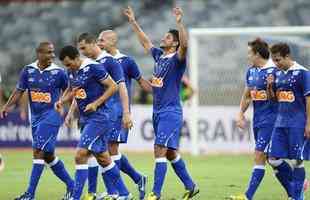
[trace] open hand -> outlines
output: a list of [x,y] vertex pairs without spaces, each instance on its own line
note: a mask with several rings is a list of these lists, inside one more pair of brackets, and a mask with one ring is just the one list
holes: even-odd
[[181,8],[179,7],[175,7],[173,10],[173,15],[175,16],[176,20],[177,23],[181,22],[183,16],[183,12]]
[[123,9],[123,13],[128,19],[128,21],[135,21],[135,15],[133,10],[129,5],[127,8]]

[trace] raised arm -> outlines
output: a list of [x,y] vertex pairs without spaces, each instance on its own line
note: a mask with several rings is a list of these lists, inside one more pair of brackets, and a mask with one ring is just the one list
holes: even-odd
[[176,22],[177,28],[179,32],[179,37],[180,45],[178,49],[178,55],[180,60],[184,60],[186,57],[187,50],[188,44],[188,37],[186,29],[183,23],[182,24],[183,13],[182,9],[179,7],[177,7],[173,9],[173,13],[176,19]]
[[135,18],[135,15],[133,9],[129,6],[123,10],[124,15],[127,17],[130,24],[134,31],[138,37],[139,41],[143,47],[148,53],[153,46],[154,46],[151,41],[148,37],[143,31],[138,23]]
[[244,129],[246,124],[245,123],[245,118],[244,114],[247,110],[251,102],[251,100],[250,89],[247,87],[245,87],[240,103],[240,109],[237,119],[237,126],[243,129]]

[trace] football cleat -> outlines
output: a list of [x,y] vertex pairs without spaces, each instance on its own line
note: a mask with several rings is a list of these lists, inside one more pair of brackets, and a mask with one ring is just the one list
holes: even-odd
[[96,200],[96,194],[94,193],[88,193],[84,195],[82,199],[83,200]]
[[33,196],[30,194],[26,192],[27,193],[25,193],[18,197],[13,200],[35,200]]
[[71,190],[67,190],[67,191],[63,197],[62,200],[70,200],[70,199],[72,196],[72,191]]
[[139,199],[142,200],[143,200],[145,196],[146,188],[147,176],[143,175],[141,175],[141,179],[137,185],[138,187],[139,195]]
[[161,197],[157,197],[152,191],[147,197],[147,199],[145,200],[159,200],[160,198]]
[[183,195],[182,200],[189,200],[193,198],[195,196],[201,191],[198,190],[200,189],[195,186],[194,189],[190,190],[186,190],[185,194]]
[[247,195],[241,194],[239,195],[233,195],[227,198],[229,200],[247,200],[249,199],[245,196]]
[[134,199],[132,195],[130,194],[126,196],[120,196],[115,200],[133,200]]

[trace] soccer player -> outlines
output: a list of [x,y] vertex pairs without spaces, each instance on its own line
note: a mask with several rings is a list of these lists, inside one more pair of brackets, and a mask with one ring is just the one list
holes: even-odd
[[[128,191],[120,175],[119,169],[111,159],[107,147],[107,133],[111,127],[110,120],[111,115],[107,103],[109,98],[111,98],[115,92],[117,92],[117,85],[109,75],[102,64],[93,61],[89,59],[82,59],[79,54],[78,50],[72,46],[65,46],[61,51],[59,57],[63,64],[69,69],[70,90],[74,93],[75,98],[70,108],[67,118],[72,119],[72,111],[77,107],[80,113],[81,133],[81,137],[78,146],[75,158],[76,166],[75,181],[75,185],[73,193],[72,200],[80,200],[84,185],[88,175],[88,166],[87,162],[90,155],[93,155],[102,168],[102,174],[105,180],[107,180],[118,189],[119,200],[127,200],[131,199],[131,195]],[[105,64],[110,64],[111,60],[107,59]],[[64,102],[58,102],[59,108]],[[66,121],[71,121],[67,119]]]
[[[98,38],[97,43],[100,48],[106,51],[114,57],[120,64],[124,73],[125,81],[127,89],[130,103],[132,91],[132,79],[136,80],[143,90],[150,91],[152,90],[150,83],[142,77],[141,73],[134,59],[124,54],[120,53],[117,47],[118,38],[116,32],[109,30],[101,32]],[[130,176],[133,181],[137,184],[139,192],[139,198],[143,200],[145,195],[146,176],[143,175],[135,170],[128,160],[127,157],[119,152],[119,144],[123,143],[127,143],[128,133],[128,129],[122,128],[121,116],[119,116],[116,126],[114,131],[110,133],[109,144],[109,151],[112,158],[117,164],[121,170],[121,171]],[[115,107],[116,112],[121,113],[121,107]],[[112,188],[108,188],[108,193],[113,193]]]
[[160,48],[156,48],[146,34],[142,30],[135,18],[135,14],[131,7],[124,9],[124,13],[127,17],[131,26],[145,50],[151,54],[155,62],[152,80],[151,82],[153,90],[153,125],[155,133],[155,142],[154,149],[155,159],[154,182],[152,192],[148,195],[147,200],[155,200],[160,199],[162,187],[164,182],[167,170],[167,158],[170,162],[175,172],[185,186],[186,191],[182,198],[185,200],[190,199],[197,194],[199,190],[187,171],[185,164],[178,151],[179,146],[180,132],[183,124],[182,107],[180,101],[180,89],[181,79],[184,73],[186,66],[187,38],[186,30],[182,22],[183,13],[181,8],[174,8],[173,13],[175,17],[178,30],[173,29],[168,31],[164,36],[160,44]]
[[[268,95],[277,101],[278,105],[278,110],[274,129],[272,135],[269,156],[270,157],[269,161],[272,166],[277,167],[278,172],[283,174],[283,179],[286,180],[280,183],[286,188],[289,198],[295,200],[303,200],[303,187],[305,180],[305,172],[303,160],[309,160],[309,155],[304,155],[303,152],[309,152],[305,144],[309,142],[310,136],[310,72],[292,59],[289,46],[285,43],[277,43],[270,48],[272,60],[280,70],[275,75],[268,78]],[[284,159],[288,159],[292,161],[293,168],[292,171],[288,170]]]
[[274,75],[277,70],[275,66],[269,58],[270,54],[268,44],[259,38],[252,41],[248,42],[248,59],[251,66],[248,69],[246,75],[246,85],[240,103],[240,111],[237,120],[237,126],[243,129],[246,128],[245,114],[251,102],[253,103],[254,114],[253,115],[253,128],[255,143],[255,156],[254,160],[255,164],[252,173],[248,187],[244,195],[231,196],[230,199],[237,200],[252,200],[254,195],[264,176],[265,172],[265,166],[267,159],[267,148],[269,144],[276,116],[277,107],[277,103],[267,98],[267,77],[270,75]]
[[[119,92],[114,94],[108,101],[107,105],[111,113],[110,118],[110,123],[113,125],[110,130],[107,134],[109,137],[109,145],[110,143],[110,138],[114,138],[114,140],[123,140],[123,138],[119,138],[117,134],[122,127],[128,130],[132,125],[129,109],[129,100],[127,90],[125,83],[124,74],[121,66],[111,55],[104,51],[102,51],[96,43],[96,37],[88,33],[82,33],[78,38],[78,47],[83,55],[96,61],[102,63],[102,65],[107,71],[115,82],[119,85]],[[90,159],[89,161],[90,167],[88,180],[89,184],[89,189],[88,193],[83,200],[90,200],[95,197],[97,182],[97,176],[96,163]],[[104,180],[107,190],[110,196],[113,196],[117,194],[117,189],[112,190],[113,185],[108,182]],[[112,158],[120,169],[119,163],[112,153]],[[122,136],[125,137],[126,135]],[[109,147],[110,150],[110,144]]]
[[67,185],[67,192],[63,199],[69,199],[74,187],[74,183],[64,166],[63,162],[55,155],[55,145],[58,131],[62,123],[62,117],[54,108],[54,104],[59,98],[61,94],[67,87],[68,79],[64,70],[52,62],[55,56],[53,43],[47,42],[41,42],[36,50],[38,60],[24,67],[20,75],[16,88],[11,95],[9,99],[2,109],[1,114],[1,118],[4,118],[7,114],[10,106],[16,103],[22,96],[26,90],[28,94],[31,113],[31,121],[33,144],[33,163],[31,175],[27,191],[15,200],[34,200],[36,188],[44,168],[45,163],[47,163],[55,175]]

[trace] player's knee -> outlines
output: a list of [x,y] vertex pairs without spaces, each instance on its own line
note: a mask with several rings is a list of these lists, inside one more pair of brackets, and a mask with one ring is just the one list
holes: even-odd
[[300,168],[304,167],[303,161],[301,160],[292,160],[291,163],[293,168]]
[[100,165],[104,167],[110,165],[112,162],[112,160],[108,152],[104,152],[99,154],[94,154],[95,158],[96,156],[97,161]]
[[44,159],[44,152],[42,150],[38,149],[33,149],[33,157],[36,159]]
[[274,168],[280,166],[282,164],[283,160],[281,159],[269,158],[268,161],[269,165]]
[[171,150],[169,148],[166,154],[166,158],[170,161],[174,160],[175,159],[179,156],[178,152],[175,150]]
[[46,163],[50,163],[54,161],[55,157],[54,153],[44,153],[44,160]]
[[167,148],[163,146],[155,145],[154,148],[154,154],[156,158],[161,157],[166,157],[167,152]]
[[83,164],[87,163],[88,158],[88,154],[87,150],[85,150],[81,149],[77,151],[75,156],[75,160],[76,164]]
[[118,143],[109,143],[108,147],[110,155],[118,155],[119,151],[118,153],[118,147],[119,147]]
[[255,152],[255,156],[254,160],[256,164],[265,164],[267,159],[266,156],[267,155],[263,152],[257,151]]

